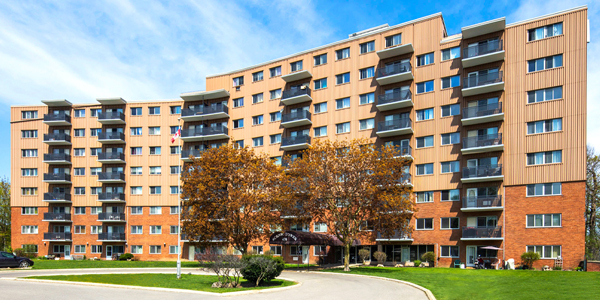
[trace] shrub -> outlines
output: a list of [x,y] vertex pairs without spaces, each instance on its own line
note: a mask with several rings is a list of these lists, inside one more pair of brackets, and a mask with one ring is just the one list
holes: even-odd
[[419,267],[421,265],[421,261],[419,260],[415,260],[414,263],[415,267]]
[[25,250],[22,248],[18,248],[14,249],[14,254],[17,256],[21,257],[25,257],[26,253],[25,255]]
[[536,252],[526,252],[521,255],[521,260],[523,265],[526,266],[527,266],[528,269],[531,269],[534,262],[540,259],[540,255]]
[[361,259],[363,262],[363,263],[370,260],[370,250],[366,248],[365,248],[358,250],[358,255]]
[[555,266],[553,270],[559,271],[563,269],[562,268],[561,266]]
[[435,256],[434,252],[426,252],[421,256],[421,260],[424,261],[429,262],[431,267],[433,267],[435,262]]
[[375,252],[373,256],[374,256],[378,263],[382,264],[386,261],[387,257],[387,256],[384,252],[380,251],[376,251],[378,252]]
[[241,258],[245,262],[245,266],[241,269],[241,273],[244,278],[250,282],[254,282],[257,287],[260,284],[264,281],[270,281],[280,275],[285,266],[283,259],[279,257],[260,255],[248,255]]
[[132,259],[134,258],[133,254],[129,253],[126,253],[122,254],[119,258],[119,260],[123,261],[124,260]]

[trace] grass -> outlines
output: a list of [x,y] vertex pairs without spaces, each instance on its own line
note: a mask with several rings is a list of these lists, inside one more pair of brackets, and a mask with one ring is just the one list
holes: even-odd
[[[176,268],[176,261],[118,261],[96,260],[97,261],[88,260],[34,260],[34,264],[31,269],[74,269],[97,268]],[[196,268],[199,266],[198,262],[188,261],[182,261],[182,268]]]
[[[359,267],[351,269],[351,274],[369,275],[402,280],[417,284],[430,290],[438,300],[447,299],[592,299],[599,297],[600,293],[600,273],[596,272],[552,271],[547,272],[523,270],[471,270],[444,268],[395,268]],[[333,269],[325,271],[343,273],[342,269]]]
[[211,275],[188,275],[182,274],[182,277],[179,281],[174,274],[93,274],[89,275],[71,275],[49,276],[39,276],[25,277],[25,279],[35,279],[50,280],[69,281],[110,284],[136,286],[181,289],[222,293],[282,287],[295,285],[295,282],[276,279],[257,287],[254,284],[242,279],[241,281],[243,288],[212,288],[211,285],[217,281],[217,276]]
[[[285,269],[290,269],[303,268],[307,268],[308,264],[287,264],[286,262],[285,267]],[[310,268],[317,267],[319,266],[316,264],[310,264]]]

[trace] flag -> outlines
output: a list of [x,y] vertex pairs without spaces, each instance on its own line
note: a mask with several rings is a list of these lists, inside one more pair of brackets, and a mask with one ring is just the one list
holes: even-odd
[[178,139],[180,136],[180,127],[175,134],[173,136],[171,140],[172,143],[174,143],[176,139]]

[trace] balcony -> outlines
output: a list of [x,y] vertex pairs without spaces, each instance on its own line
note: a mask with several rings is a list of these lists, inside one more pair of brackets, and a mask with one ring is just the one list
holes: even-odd
[[462,38],[464,39],[468,39],[479,36],[499,31],[506,29],[505,21],[505,17],[487,21],[473,25],[467,26],[461,28]]
[[465,77],[463,78],[464,82],[462,90],[463,97],[476,95],[504,90],[503,71],[497,71],[499,72],[494,72],[483,75],[477,75]]
[[125,194],[123,193],[99,193],[98,196],[97,200],[100,202],[105,203],[124,203],[125,201]]
[[406,173],[402,175],[400,180],[402,185],[406,185],[408,187],[413,187],[412,181],[412,177],[411,174],[407,173]]
[[491,152],[498,151],[504,151],[504,146],[502,140],[502,133],[497,133],[493,134],[483,135],[463,138],[463,147],[461,150],[462,154],[471,154]]
[[72,222],[71,219],[71,214],[65,213],[44,213],[43,216],[43,221],[52,222]]
[[378,96],[378,102],[376,106],[380,111],[385,111],[398,109],[408,107],[413,107],[412,97],[412,93],[408,90],[409,91],[403,91],[391,93],[386,94]]
[[282,150],[287,151],[306,149],[310,146],[311,142],[311,137],[308,135],[298,135],[296,136],[290,136],[282,138],[281,147]]
[[229,118],[228,111],[228,106],[220,103],[216,105],[195,107],[196,108],[187,108],[182,110],[181,115],[181,119],[185,121],[197,121],[218,119]]
[[307,70],[303,70],[299,71],[296,71],[292,73],[285,75],[281,76],[281,77],[285,82],[290,83],[288,82],[293,82],[304,79],[313,77],[312,76],[312,74]]
[[100,233],[102,234],[98,234],[98,241],[107,242],[126,242],[125,237],[125,233]]
[[98,181],[104,183],[125,183],[125,174],[122,172],[99,172],[98,175]]
[[411,127],[411,123],[412,123],[410,118],[403,118],[401,119],[396,119],[388,121],[379,122],[378,125],[377,136],[382,137],[395,136],[400,135],[413,134],[413,130]]
[[61,153],[46,153],[43,158],[43,162],[49,164],[55,164],[59,165],[64,164],[71,164],[71,157],[69,154]]
[[223,89],[218,89],[220,90],[191,92],[183,93],[179,96],[186,102],[191,101],[201,101],[222,98],[228,97],[231,95],[230,94],[227,90]]
[[199,158],[201,154],[204,150],[196,149],[192,149],[194,150],[182,150],[181,153],[181,160],[185,162],[190,162],[194,161],[189,157],[191,156],[194,158]]
[[45,232],[43,237],[43,241],[72,241],[72,233],[68,232]]
[[55,203],[71,203],[71,194],[69,193],[44,193],[44,197],[43,200],[44,202]]
[[103,144],[120,144],[125,143],[125,136],[123,132],[100,132],[98,135],[98,142],[102,143]]
[[376,52],[380,60],[381,59],[385,59],[410,53],[413,53],[414,51],[413,45],[410,42],[409,44],[393,46]]
[[44,175],[43,182],[44,182],[52,184],[71,184],[71,176],[70,174],[60,173],[45,173]]
[[102,153],[98,153],[98,157],[97,161],[103,163],[125,163],[125,157],[124,153],[120,152],[100,152]]
[[299,110],[301,111],[290,113],[284,114],[282,115],[281,124],[284,128],[288,128],[295,127],[299,126],[312,125],[311,117],[311,113],[307,110]]
[[390,237],[385,237],[379,232],[377,232],[377,236],[376,241],[401,242],[403,241],[410,242],[414,241],[414,240],[411,233],[396,231],[394,231],[394,235]]
[[503,211],[502,200],[502,195],[492,196],[482,195],[484,196],[466,197],[466,195],[463,199],[463,206],[460,211],[467,212],[493,211]]
[[125,222],[125,214],[123,213],[99,213],[98,216],[98,221],[101,222]]
[[498,61],[503,61],[505,56],[505,52],[503,49],[503,40],[495,40],[488,43],[470,47],[463,49],[463,56],[462,60],[463,68],[467,68],[490,63]]
[[411,71],[411,65],[408,61],[404,63],[394,64],[381,68],[377,68],[377,74],[376,81],[381,85],[385,85],[414,79],[413,75]]
[[51,145],[71,145],[71,136],[63,133],[53,133],[51,134],[44,134],[43,138],[43,142],[46,144]]
[[125,119],[124,113],[117,111],[114,111],[110,112],[102,112],[98,114],[98,122],[104,125],[122,124],[126,124]]
[[58,114],[45,114],[44,117],[43,123],[44,123],[50,126],[71,126],[71,116],[64,113],[60,113]]
[[462,125],[472,125],[500,121],[504,121],[504,114],[502,110],[502,102],[478,106],[463,108],[463,118],[461,119]]
[[471,183],[484,182],[499,181],[503,181],[504,177],[502,173],[502,164],[497,164],[495,165],[484,165],[473,167],[467,167],[463,168],[463,175],[461,179],[462,183]]
[[485,227],[481,228],[475,227],[463,227],[461,240],[503,240],[501,226],[495,227]]
[[286,105],[289,105],[301,103],[309,101],[312,101],[311,93],[311,89],[309,87],[305,87],[303,88],[297,88],[283,91],[281,98],[281,102]]
[[228,127],[220,125],[222,126],[218,126],[212,127],[212,126],[200,128],[192,129],[187,129],[181,130],[181,139],[186,142],[199,141],[213,140],[224,139],[229,139],[228,132]]

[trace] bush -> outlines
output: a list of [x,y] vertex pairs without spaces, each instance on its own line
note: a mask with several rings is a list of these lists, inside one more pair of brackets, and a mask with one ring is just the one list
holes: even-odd
[[419,267],[421,265],[421,261],[419,260],[415,260],[414,263],[415,267]]
[[365,248],[358,250],[358,255],[364,263],[370,260],[370,250],[366,248]]
[[540,255],[536,252],[526,252],[521,255],[521,260],[523,265],[527,267],[528,269],[532,269],[532,266],[534,262],[540,259]]
[[375,252],[373,256],[374,256],[378,263],[382,264],[386,261],[387,257],[387,256],[384,252],[378,251],[376,252]]
[[17,256],[21,257],[25,257],[26,253],[25,255],[25,250],[22,248],[16,248],[13,253]]
[[132,260],[134,258],[133,254],[129,253],[126,253],[122,254],[119,258],[119,260],[123,261],[126,260],[130,259]]
[[562,268],[561,266],[555,266],[553,270],[559,271],[563,269]]
[[257,286],[264,281],[269,281],[279,276],[284,269],[285,263],[281,257],[258,255],[248,255],[241,258],[245,263],[245,264],[241,271],[243,278],[253,283]]
[[431,264],[428,266],[432,267],[434,266],[435,260],[435,256],[434,252],[426,252],[421,256],[421,260],[424,261],[428,262]]

